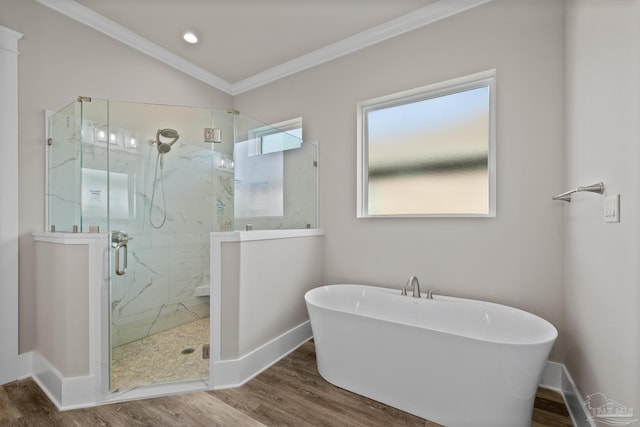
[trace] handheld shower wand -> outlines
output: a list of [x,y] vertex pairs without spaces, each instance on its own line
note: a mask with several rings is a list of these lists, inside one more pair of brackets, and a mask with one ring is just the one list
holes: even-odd
[[[149,222],[151,226],[157,229],[162,227],[166,221],[167,215],[166,199],[165,199],[163,175],[164,158],[164,154],[169,153],[173,144],[175,144],[179,138],[178,132],[174,129],[165,128],[167,129],[158,129],[155,142],[158,151],[156,161],[155,170],[152,188],[152,194],[149,209]],[[160,223],[154,223],[152,216],[156,193],[158,180],[160,182],[162,197],[162,219]],[[167,139],[171,140],[167,142],[161,141],[161,137]],[[151,145],[154,141],[149,141]]]

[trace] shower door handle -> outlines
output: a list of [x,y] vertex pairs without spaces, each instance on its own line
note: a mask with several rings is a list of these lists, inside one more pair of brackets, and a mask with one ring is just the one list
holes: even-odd
[[[127,242],[133,238],[129,236],[123,231],[115,230],[112,233],[112,247],[115,248],[115,271],[116,275],[125,275],[127,268],[128,253]],[[120,266],[120,250],[124,248],[124,259],[122,269]]]

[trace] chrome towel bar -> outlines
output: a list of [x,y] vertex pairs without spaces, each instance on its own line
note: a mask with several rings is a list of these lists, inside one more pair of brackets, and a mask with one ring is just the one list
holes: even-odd
[[598,182],[598,183],[582,187],[576,187],[578,188],[563,193],[552,197],[553,200],[561,200],[569,202],[571,201],[571,196],[573,193],[586,191],[601,194],[603,194],[604,190],[604,186],[603,182]]

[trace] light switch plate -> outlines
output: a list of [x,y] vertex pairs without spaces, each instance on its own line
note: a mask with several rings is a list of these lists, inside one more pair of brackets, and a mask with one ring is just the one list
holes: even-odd
[[620,196],[618,193],[617,195],[609,196],[604,199],[604,222],[620,222]]

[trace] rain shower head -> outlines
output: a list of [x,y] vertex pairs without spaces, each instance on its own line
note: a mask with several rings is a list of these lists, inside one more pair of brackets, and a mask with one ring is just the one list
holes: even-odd
[[167,138],[177,139],[179,138],[179,134],[178,133],[175,129],[171,129],[167,128],[168,129],[159,129],[157,133],[157,137],[160,136]]
[[[165,128],[167,129],[158,129],[156,136],[156,140],[158,152],[163,154],[167,153],[171,150],[171,146],[179,139],[179,133],[174,129]],[[167,142],[164,142],[160,140],[161,137],[166,138],[171,140]]]

